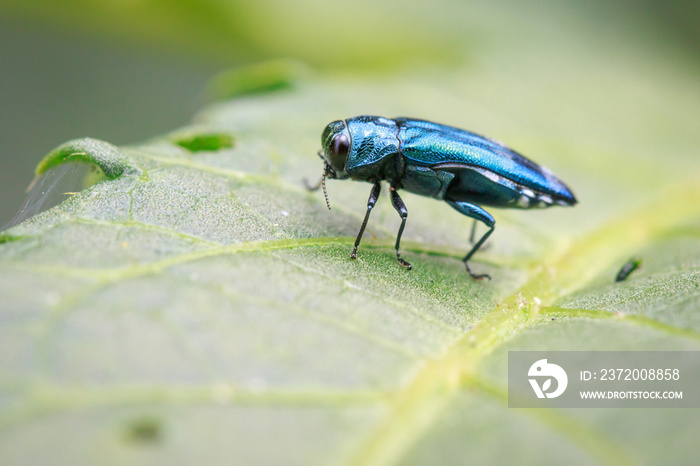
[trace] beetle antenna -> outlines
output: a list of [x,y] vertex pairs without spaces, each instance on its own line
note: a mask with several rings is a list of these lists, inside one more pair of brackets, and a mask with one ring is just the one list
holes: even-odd
[[329,199],[327,192],[326,185],[326,179],[328,168],[328,163],[324,161],[324,168],[323,172],[322,181],[321,182],[324,195],[328,209],[331,210]]

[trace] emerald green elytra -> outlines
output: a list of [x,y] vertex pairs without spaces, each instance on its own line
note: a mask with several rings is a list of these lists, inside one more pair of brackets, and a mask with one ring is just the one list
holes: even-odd
[[467,263],[495,229],[495,219],[480,206],[527,209],[548,207],[554,205],[571,206],[578,202],[570,189],[551,172],[497,141],[460,129],[427,121],[407,118],[390,119],[374,116],[360,116],[328,123],[322,134],[322,148],[318,155],[324,160],[324,175],[317,188],[322,184],[325,192],[325,179],[349,179],[373,183],[366,213],[350,257],[356,258],[357,250],[372,209],[381,193],[381,181],[389,182],[392,204],[402,218],[395,245],[398,262],[409,270],[412,266],[400,256],[399,248],[408,213],[407,209],[398,193],[401,189],[446,202],[459,212],[485,224],[490,229],[473,246],[463,259],[468,273],[474,278],[491,278],[485,274],[474,274]]

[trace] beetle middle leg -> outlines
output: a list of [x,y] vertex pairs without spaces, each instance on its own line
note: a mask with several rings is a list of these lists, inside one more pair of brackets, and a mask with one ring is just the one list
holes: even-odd
[[370,195],[368,201],[366,214],[361,226],[360,230],[355,241],[353,250],[351,254],[352,259],[357,259],[357,251],[363,234],[369,219],[372,208],[374,207],[381,192],[381,186],[380,182],[376,182],[371,190]]
[[476,243],[463,259],[467,272],[473,279],[492,278],[487,274],[476,274],[471,271],[468,262],[495,229],[495,220],[490,214],[480,207],[466,202],[449,201],[448,199],[447,203],[456,210],[461,213],[476,220],[480,221],[490,228]]
[[402,221],[398,232],[395,246],[397,258],[400,265],[411,271],[412,265],[403,259],[399,251],[401,237],[404,230],[407,218],[408,212],[406,207],[399,195],[397,191],[394,187],[390,187],[390,191],[392,204],[401,217]]

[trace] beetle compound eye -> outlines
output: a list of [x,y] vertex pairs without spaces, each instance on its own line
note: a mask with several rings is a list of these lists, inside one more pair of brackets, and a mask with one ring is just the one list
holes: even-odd
[[333,153],[337,156],[345,158],[349,150],[349,141],[347,135],[343,133],[341,133],[334,137],[332,142],[333,146]]
[[333,169],[338,172],[344,172],[346,160],[349,150],[350,143],[348,137],[345,133],[340,133],[335,136],[331,142],[330,164]]

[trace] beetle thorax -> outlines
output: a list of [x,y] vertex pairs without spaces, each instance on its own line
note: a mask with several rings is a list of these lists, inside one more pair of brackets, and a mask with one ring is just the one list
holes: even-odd
[[347,160],[346,169],[352,179],[369,181],[382,180],[398,180],[402,176],[403,168],[403,162],[400,156],[400,145],[398,137],[398,127],[394,121],[379,117],[360,117],[347,120],[347,126],[352,140],[350,153]]

